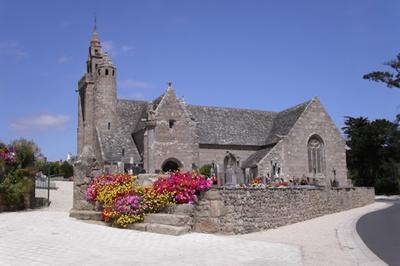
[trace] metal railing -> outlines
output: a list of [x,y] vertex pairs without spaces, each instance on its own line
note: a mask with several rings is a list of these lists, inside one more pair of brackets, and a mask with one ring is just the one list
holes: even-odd
[[50,180],[55,177],[57,177],[60,175],[53,175],[47,176],[43,175],[43,176],[35,178],[35,202],[36,207],[38,207],[49,206],[51,202],[50,199],[50,190],[53,189],[57,189],[54,182]]

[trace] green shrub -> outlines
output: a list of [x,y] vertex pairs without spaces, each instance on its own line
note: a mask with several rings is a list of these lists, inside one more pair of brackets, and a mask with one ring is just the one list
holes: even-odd
[[0,192],[3,196],[3,198],[9,210],[19,210],[24,209],[29,207],[30,194],[33,187],[33,183],[31,179],[25,176],[21,177],[17,175],[8,175],[5,179],[0,185]]
[[211,169],[212,166],[210,164],[206,164],[202,166],[201,166],[199,170],[200,174],[207,177],[210,177]]

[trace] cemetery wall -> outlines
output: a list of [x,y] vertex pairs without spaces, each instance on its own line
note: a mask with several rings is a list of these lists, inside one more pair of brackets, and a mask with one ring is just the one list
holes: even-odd
[[268,189],[248,188],[215,188],[200,195],[199,204],[195,207],[193,231],[208,233],[237,234],[242,234],[264,230],[298,222],[324,215],[342,211],[362,206],[373,203],[375,195],[374,188],[364,187],[353,187],[349,188],[330,188],[326,189],[320,188],[272,188]]

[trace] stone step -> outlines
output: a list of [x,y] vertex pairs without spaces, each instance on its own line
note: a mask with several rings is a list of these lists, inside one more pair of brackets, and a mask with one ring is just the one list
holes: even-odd
[[70,217],[75,218],[81,220],[89,220],[100,221],[102,220],[102,216],[100,211],[86,210],[77,210],[71,209],[69,215]]
[[178,204],[176,205],[169,205],[164,208],[163,213],[177,214],[192,215],[194,211],[194,205],[192,204]]
[[148,223],[140,222],[142,223],[135,223],[128,225],[128,229],[143,231],[162,234],[177,236],[187,233],[191,231],[191,227],[189,226],[176,226],[160,224]]
[[180,235],[190,232],[190,226],[176,226],[161,224],[148,224],[146,227],[146,231],[155,233],[171,235],[177,236]]
[[137,222],[139,223],[133,223],[128,225],[127,229],[129,229],[141,231],[146,231],[146,229],[149,224],[147,223],[141,222]]
[[191,225],[192,221],[191,217],[187,215],[178,214],[158,213],[154,213],[152,214],[148,214],[145,216],[144,223],[155,224],[165,225],[180,226]]

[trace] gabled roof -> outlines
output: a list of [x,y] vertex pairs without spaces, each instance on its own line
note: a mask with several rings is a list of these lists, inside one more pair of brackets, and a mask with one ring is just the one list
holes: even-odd
[[230,108],[214,107],[187,105],[192,114],[195,121],[198,123],[197,127],[199,138],[199,143],[204,144],[233,145],[238,145],[261,146],[265,145],[265,141],[272,127],[274,118],[276,113],[264,111]]
[[274,146],[269,146],[269,147],[259,150],[249,156],[246,160],[242,162],[241,167],[242,168],[251,168],[257,165],[257,163],[261,160],[271,151]]
[[277,143],[282,137],[287,135],[298,119],[312,100],[305,102],[277,113],[274,119],[273,126],[266,140],[266,145]]

